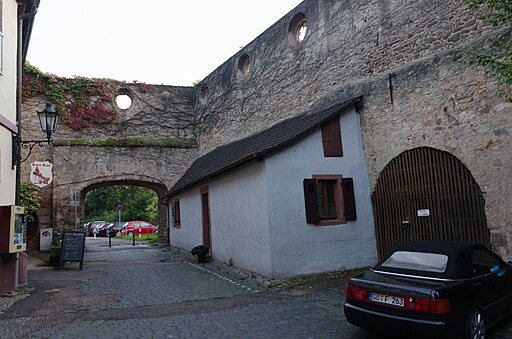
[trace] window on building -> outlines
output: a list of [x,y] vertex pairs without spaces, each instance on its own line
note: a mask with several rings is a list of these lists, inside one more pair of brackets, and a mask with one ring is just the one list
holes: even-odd
[[310,179],[304,179],[304,190],[306,214],[307,223],[321,226],[343,224],[357,219],[356,211],[353,178],[344,178],[340,175],[315,175]]
[[173,224],[175,228],[181,228],[180,206],[180,204],[179,200],[175,200],[173,203],[172,211],[173,215]]
[[322,134],[322,139],[324,154],[325,157],[343,157],[343,152],[341,134],[340,123],[338,114],[335,117],[325,123],[321,126]]

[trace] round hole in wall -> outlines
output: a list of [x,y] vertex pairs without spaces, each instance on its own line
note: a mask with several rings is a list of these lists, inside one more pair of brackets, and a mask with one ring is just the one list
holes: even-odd
[[250,71],[251,65],[251,63],[250,58],[248,54],[244,53],[239,59],[238,64],[238,71],[240,75],[244,78],[247,78]]
[[289,25],[289,30],[288,28],[289,35],[291,40],[297,43],[298,41],[298,43],[302,42],[305,38],[308,27],[308,21],[306,17],[303,13],[299,13],[294,16]]
[[210,92],[209,88],[207,84],[202,84],[199,91],[199,99],[202,104],[206,103],[209,97],[210,93]]
[[118,108],[123,109],[127,109],[131,106],[133,102],[131,97],[125,92],[120,92],[115,98],[115,102]]
[[303,19],[298,25],[296,31],[296,40],[300,42],[302,42],[304,39],[306,34],[308,23],[307,19]]

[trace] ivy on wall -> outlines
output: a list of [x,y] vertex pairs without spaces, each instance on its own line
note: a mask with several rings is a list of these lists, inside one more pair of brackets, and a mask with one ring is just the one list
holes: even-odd
[[58,77],[52,74],[42,72],[37,68],[26,62],[24,68],[23,83],[23,87],[22,91],[24,99],[40,95],[47,97],[52,103],[60,114],[61,121],[73,129],[78,130],[94,125],[106,124],[115,120],[117,115],[113,107],[114,98],[117,95],[122,83],[118,81],[109,79],[93,79],[82,77],[66,78]]
[[35,213],[39,209],[40,205],[40,197],[36,193],[38,189],[34,184],[30,183],[22,183],[20,189],[20,202],[22,206],[26,207],[28,211],[27,214],[28,221],[33,221]]

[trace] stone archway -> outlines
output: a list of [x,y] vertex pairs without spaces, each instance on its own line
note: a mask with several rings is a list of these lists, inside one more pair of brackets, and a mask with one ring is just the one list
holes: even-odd
[[[162,199],[165,195],[167,191],[166,185],[157,179],[148,176],[134,175],[124,175],[122,176],[114,176],[94,178],[83,182],[75,186],[74,191],[79,194],[79,201],[77,202],[79,221],[83,220],[85,215],[85,209],[83,203],[85,200],[85,196],[88,192],[97,188],[109,186],[122,185],[136,186],[148,188],[154,191],[157,195],[159,200],[158,211],[158,225],[167,226],[167,206],[162,203]],[[65,187],[54,187],[54,203],[53,210],[58,212],[55,219],[64,220],[74,220],[75,202],[71,199],[55,199],[56,196],[63,197],[71,197],[74,193],[70,191],[67,193],[62,192]],[[161,243],[169,243],[167,227],[160,227],[159,232],[159,238]]]
[[373,203],[378,256],[382,258],[397,245],[409,241],[426,239],[471,241],[490,246],[490,237],[485,214],[485,203],[481,189],[465,165],[450,153],[427,147],[420,147],[403,152],[389,163],[380,174],[372,198]]

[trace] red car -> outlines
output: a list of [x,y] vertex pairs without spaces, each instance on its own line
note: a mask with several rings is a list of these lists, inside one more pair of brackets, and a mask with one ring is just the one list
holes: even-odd
[[121,231],[121,235],[125,235],[132,236],[133,234],[137,235],[144,234],[151,234],[156,232],[157,231],[157,227],[148,222],[142,221],[129,221],[122,227]]

